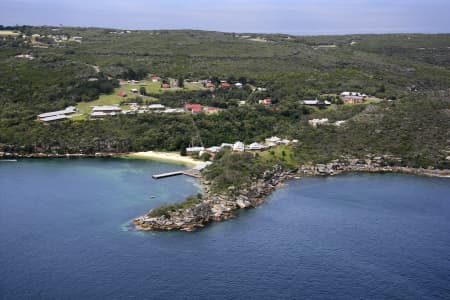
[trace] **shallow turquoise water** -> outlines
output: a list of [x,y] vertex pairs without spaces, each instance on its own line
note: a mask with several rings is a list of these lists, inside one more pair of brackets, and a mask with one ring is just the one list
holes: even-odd
[[0,163],[0,292],[1,299],[95,299],[105,297],[112,299],[242,299],[361,299],[450,299],[450,180],[402,175],[353,174],[334,177],[293,180],[270,196],[267,202],[258,208],[241,212],[239,217],[225,222],[215,223],[198,232],[141,233],[128,227],[131,219],[162,203],[182,200],[186,195],[198,193],[198,187],[192,178],[174,177],[157,181],[151,179],[151,174],[181,169],[177,165],[140,160],[96,159],[74,160],[21,160],[16,163]]

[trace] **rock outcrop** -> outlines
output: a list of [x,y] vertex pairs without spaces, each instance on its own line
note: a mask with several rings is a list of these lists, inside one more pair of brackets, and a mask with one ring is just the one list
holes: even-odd
[[175,230],[192,231],[200,227],[204,227],[206,223],[213,221],[221,221],[234,217],[235,213],[238,209],[252,208],[257,206],[264,202],[267,196],[287,179],[311,176],[326,176],[335,175],[346,172],[391,172],[444,177],[450,177],[450,170],[420,169],[396,166],[389,166],[385,163],[400,162],[400,159],[389,156],[382,157],[369,157],[365,159],[344,158],[327,164],[303,165],[297,169],[286,171],[278,164],[271,169],[264,172],[260,179],[255,178],[251,185],[246,188],[237,189],[231,186],[226,194],[219,194],[211,192],[211,183],[200,178],[204,191],[202,202],[191,207],[170,212],[166,215],[155,217],[148,216],[152,211],[145,215],[134,219],[134,223],[137,230]]
[[203,227],[206,223],[213,221],[222,221],[234,217],[236,210],[244,208],[250,208],[255,207],[263,203],[267,195],[271,193],[280,183],[296,174],[296,170],[292,171],[283,171],[280,166],[275,166],[274,168],[265,172],[263,178],[265,179],[255,179],[251,186],[247,188],[238,190],[233,187],[229,189],[227,194],[210,193],[210,183],[200,179],[204,189],[203,202],[191,207],[170,212],[168,216],[150,217],[151,210],[147,215],[136,218],[133,222],[138,230],[177,230],[192,231],[199,227]]

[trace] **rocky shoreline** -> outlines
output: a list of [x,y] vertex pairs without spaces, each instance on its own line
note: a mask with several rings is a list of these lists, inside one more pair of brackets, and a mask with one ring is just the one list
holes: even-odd
[[243,208],[253,208],[263,203],[268,195],[284,182],[288,179],[312,176],[330,176],[349,172],[398,173],[444,177],[450,177],[450,170],[421,169],[395,166],[385,166],[382,158],[375,158],[362,161],[358,159],[347,159],[344,161],[336,161],[327,164],[305,165],[293,170],[285,170],[279,165],[274,166],[272,169],[265,171],[261,179],[254,179],[251,186],[237,191],[234,187],[230,187],[227,194],[218,194],[211,191],[211,183],[201,178],[199,178],[204,190],[203,198],[202,202],[191,207],[169,212],[169,215],[165,215],[157,217],[150,217],[151,210],[145,215],[132,220],[137,230],[157,230],[161,231],[172,230],[192,231],[198,228],[204,227],[208,223],[214,221],[221,221],[234,217],[237,210]]

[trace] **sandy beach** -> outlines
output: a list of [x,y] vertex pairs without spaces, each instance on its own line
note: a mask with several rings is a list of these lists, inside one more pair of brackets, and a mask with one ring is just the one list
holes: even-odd
[[200,164],[203,161],[194,159],[192,157],[186,156],[181,156],[179,153],[175,152],[161,152],[151,151],[147,151],[145,152],[130,153],[127,157],[134,158],[150,159],[154,160],[158,160],[177,163],[193,166]]

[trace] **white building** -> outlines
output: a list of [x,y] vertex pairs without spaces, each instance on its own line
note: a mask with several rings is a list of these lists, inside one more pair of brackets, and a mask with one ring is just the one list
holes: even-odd
[[255,142],[255,143],[250,144],[247,149],[254,151],[257,150],[262,150],[266,148],[264,145],[260,144]]
[[269,138],[264,139],[266,140],[264,141],[268,144],[272,143],[275,144],[280,144],[281,142],[281,138],[274,136],[273,136]]
[[65,115],[54,115],[56,116],[52,116],[41,118],[40,120],[44,122],[49,122],[61,120],[65,120],[69,118]]
[[339,127],[347,122],[344,120],[339,120],[341,121],[337,121],[333,124],[338,127]]
[[220,147],[221,149],[226,148],[233,148],[233,144],[229,143],[222,143]]
[[206,151],[211,153],[215,153],[219,152],[222,148],[217,146],[214,146],[207,148]]
[[234,143],[232,149],[234,150],[232,151],[237,151],[241,152],[245,151],[245,144],[239,141],[238,141]]
[[46,121],[42,119],[47,119],[47,121],[51,120],[46,118],[60,116],[66,116],[67,119],[67,116],[73,114],[77,111],[75,107],[74,106],[70,106],[63,110],[39,114],[38,117],[40,120],[44,121]]
[[99,112],[92,112],[90,115],[91,118],[101,118],[111,115],[108,113],[104,113],[106,112],[97,111]]
[[168,108],[164,110],[163,113],[183,113],[186,111],[182,108]]
[[205,148],[203,147],[188,147],[187,149],[186,147],[186,151],[187,153],[200,152],[205,151]]
[[315,100],[304,100],[301,102],[305,105],[317,106],[318,105],[331,105],[331,102],[330,102],[326,100],[322,102],[323,101]]
[[313,119],[308,121],[308,122],[311,126],[316,127],[319,125],[323,125],[328,124],[329,121],[328,118],[323,118],[321,119]]
[[106,113],[121,112],[122,109],[118,106],[114,106],[114,105],[111,106],[105,105],[101,106],[94,106],[92,109],[93,112],[102,112]]
[[340,95],[344,97],[347,96],[352,96],[363,97],[367,97],[367,95],[362,93],[356,92],[350,92],[344,91],[346,92],[342,92]]
[[165,108],[165,106],[160,104],[152,104],[148,106],[148,109],[151,110],[164,110]]

